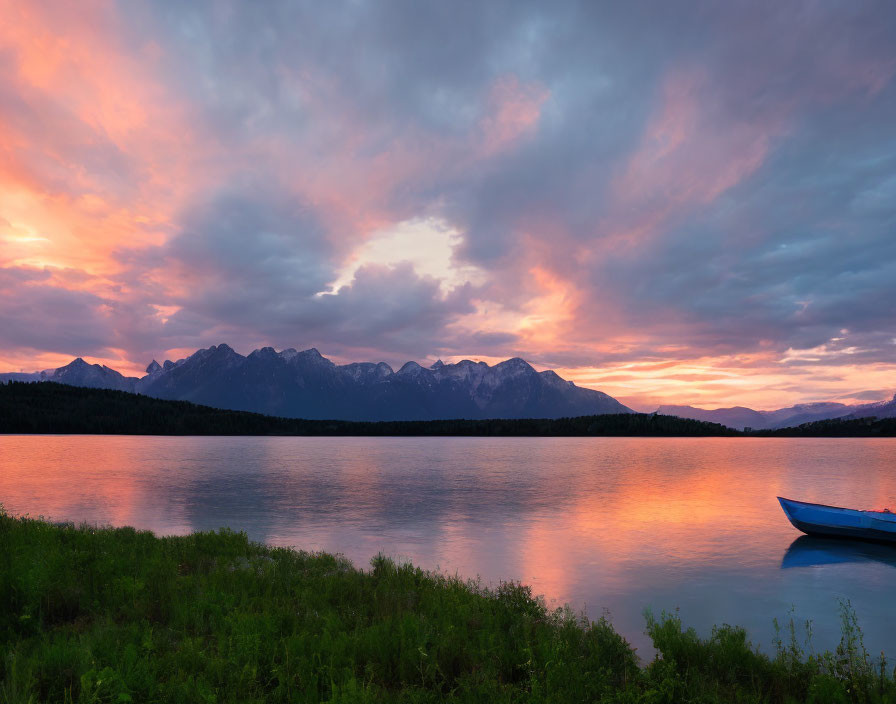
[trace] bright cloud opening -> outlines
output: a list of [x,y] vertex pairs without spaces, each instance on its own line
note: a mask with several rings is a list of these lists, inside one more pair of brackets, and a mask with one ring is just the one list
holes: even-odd
[[337,277],[326,290],[317,294],[334,293],[343,287],[351,285],[358,270],[367,265],[393,266],[409,261],[419,276],[426,276],[438,280],[443,294],[466,283],[479,284],[485,280],[485,272],[476,267],[460,264],[455,257],[455,250],[461,241],[462,233],[442,219],[430,217],[411,219],[374,232],[363,244],[354,251],[340,269]]

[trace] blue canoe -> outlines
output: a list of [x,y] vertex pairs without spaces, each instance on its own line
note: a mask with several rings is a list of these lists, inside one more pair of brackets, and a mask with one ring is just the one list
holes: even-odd
[[896,543],[896,514],[885,511],[864,511],[804,502],[778,497],[780,503],[789,520],[798,530],[811,535],[835,536]]

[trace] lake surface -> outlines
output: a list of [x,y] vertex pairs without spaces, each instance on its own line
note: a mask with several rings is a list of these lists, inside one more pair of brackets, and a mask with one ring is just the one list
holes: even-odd
[[772,619],[812,619],[815,648],[833,648],[839,640],[838,598],[851,600],[870,652],[896,656],[896,548],[803,538],[786,520],[775,496],[863,508],[896,507],[896,439],[681,438],[305,438],[81,436],[0,436],[0,502],[10,514],[144,528],[165,535],[230,526],[266,543],[342,553],[363,568],[377,552],[490,584],[511,578],[530,584],[552,604],[568,603],[596,620],[607,610],[614,625],[647,657],[652,654],[644,630],[643,609],[679,611],[684,622],[706,636],[714,623],[745,625],[754,643],[770,650],[774,633]]

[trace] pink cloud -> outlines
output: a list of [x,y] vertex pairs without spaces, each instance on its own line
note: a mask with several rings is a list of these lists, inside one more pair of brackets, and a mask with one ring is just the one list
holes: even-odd
[[491,86],[487,102],[487,112],[480,122],[482,137],[481,154],[487,157],[505,150],[521,139],[535,130],[540,119],[543,106],[550,96],[549,90],[541,84],[535,83],[524,84],[514,75],[506,75],[497,79]]
[[[164,344],[185,344],[196,315],[189,296],[200,288],[203,263],[220,275],[212,256],[194,252],[175,262],[164,247],[184,231],[186,212],[223,191],[284,191],[327,241],[295,238],[287,225],[276,257],[301,259],[306,245],[336,271],[372,234],[415,217],[477,220],[483,231],[463,235],[497,243],[481,258],[494,263],[487,282],[477,291],[476,312],[449,318],[454,329],[508,341],[482,351],[507,351],[554,363],[625,356],[666,365],[678,375],[672,381],[692,384],[706,353],[696,348],[715,342],[676,343],[695,321],[681,300],[652,300],[641,328],[630,317],[618,285],[600,280],[617,260],[636,257],[764,168],[777,140],[796,127],[806,109],[849,97],[866,106],[876,100],[892,82],[896,61],[844,40],[818,53],[819,63],[797,41],[744,63],[740,44],[716,71],[713,50],[698,69],[696,62],[671,66],[660,84],[641,134],[633,136],[609,120],[621,140],[609,145],[590,131],[592,116],[600,129],[600,111],[585,116],[578,109],[605,104],[603,90],[576,76],[550,84],[561,62],[546,61],[540,73],[502,64],[499,74],[474,72],[445,78],[446,95],[458,98],[458,119],[447,128],[419,117],[432,87],[428,74],[414,85],[396,84],[396,94],[359,98],[358,87],[368,83],[325,52],[291,53],[280,47],[254,69],[276,84],[276,98],[231,74],[233,57],[222,51],[220,73],[180,63],[188,53],[170,52],[124,22],[117,5],[96,0],[65,6],[0,0],[0,266],[39,273],[26,292],[93,294],[97,329],[108,322],[107,364],[140,368],[141,356],[170,318],[185,325]],[[8,363],[68,358],[51,350],[0,349]],[[546,109],[570,132],[570,142],[544,128]],[[268,296],[266,269],[247,285]],[[239,232],[235,271],[247,268]],[[346,341],[341,349],[376,355],[360,339],[354,349]],[[212,95],[190,95],[191,79]],[[573,70],[596,68],[566,56]],[[732,74],[739,84],[730,90],[719,82]],[[776,72],[793,65],[800,81]],[[215,255],[223,243],[213,238],[206,254]],[[617,144],[635,145],[620,157]],[[571,186],[576,202],[556,184]]]
[[783,131],[783,124],[775,119],[730,120],[718,115],[705,73],[696,69],[677,69],[668,75],[662,86],[660,106],[648,123],[637,150],[629,158],[615,179],[612,188],[612,218],[606,225],[613,236],[633,241],[656,235],[677,218],[697,207],[711,203],[722,194],[753,174],[763,163],[769,151],[771,139]]
[[205,150],[192,125],[188,108],[165,86],[151,45],[134,47],[125,44],[114,6],[101,2],[85,2],[68,8],[30,3],[5,3],[1,10],[7,20],[0,27],[0,46],[9,58],[0,76],[7,92],[15,97],[0,115],[4,149],[0,150],[0,213],[7,219],[47,239],[45,246],[36,246],[20,260],[24,263],[82,267],[94,273],[108,273],[120,267],[109,254],[119,245],[145,246],[161,243],[170,228],[170,218],[185,196],[185,185],[199,179],[193,160]]

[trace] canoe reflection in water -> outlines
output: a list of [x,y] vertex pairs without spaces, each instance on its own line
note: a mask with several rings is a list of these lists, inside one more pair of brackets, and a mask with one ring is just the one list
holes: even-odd
[[853,563],[879,562],[896,568],[896,546],[879,543],[855,541],[849,539],[806,536],[797,537],[786,551],[782,559],[781,568],[808,567]]

